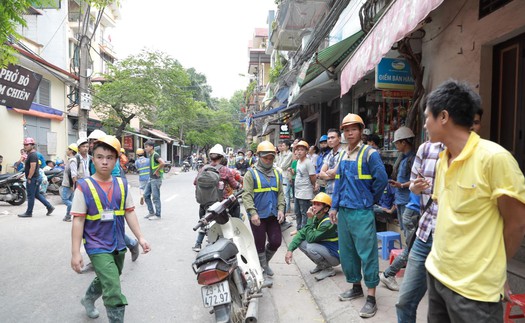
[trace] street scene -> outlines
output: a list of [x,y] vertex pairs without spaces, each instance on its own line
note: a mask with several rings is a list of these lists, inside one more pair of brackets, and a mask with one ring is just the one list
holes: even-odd
[[247,0],[213,1],[59,0],[20,0],[0,3],[0,236],[4,245],[0,254],[0,322],[8,322],[374,322],[525,322],[525,68],[525,2],[520,0]]

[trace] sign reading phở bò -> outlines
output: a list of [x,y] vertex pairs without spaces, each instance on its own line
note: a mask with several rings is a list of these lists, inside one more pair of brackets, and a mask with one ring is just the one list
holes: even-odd
[[0,69],[0,104],[11,107],[25,110],[29,110],[30,108],[43,75],[38,74],[18,65],[9,65],[5,68]]

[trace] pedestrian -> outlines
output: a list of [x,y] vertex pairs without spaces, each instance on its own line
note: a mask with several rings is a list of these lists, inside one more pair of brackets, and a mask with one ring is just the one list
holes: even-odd
[[[241,180],[240,173],[238,173],[236,169],[231,169],[227,167],[228,163],[228,159],[225,155],[219,162],[222,166],[219,170],[220,179],[224,183],[224,187],[222,199],[226,199],[231,195],[235,193],[236,190],[242,189],[242,185]],[[239,201],[235,200],[228,208],[228,213],[233,217],[238,218],[242,220]],[[236,179],[236,175],[238,176]]]
[[[290,150],[290,142],[286,139],[279,142],[278,148],[280,153],[276,159],[275,167],[281,172],[283,180],[282,184],[284,192],[285,200],[285,215],[291,212],[291,200],[293,199],[292,188],[292,176],[289,170],[293,159],[293,154]],[[288,222],[285,218],[281,224],[281,229],[282,231],[286,230],[292,226],[292,223]]]
[[316,175],[314,166],[307,157],[309,146],[307,142],[301,139],[294,147],[294,152],[297,158],[297,164],[295,182],[294,186],[295,190],[295,196],[294,209],[296,217],[296,224],[297,222],[296,230],[291,233],[292,236],[305,225],[307,220],[306,212],[310,208],[312,200],[314,196],[314,192],[319,190],[316,184]]
[[[381,197],[377,204],[374,204],[374,212],[376,219],[382,222],[391,222],[392,218],[396,216],[396,206],[394,202],[395,200],[395,189],[391,185],[387,185],[385,188]],[[393,166],[389,164],[385,164],[385,169],[389,179],[393,170]]]
[[313,205],[308,209],[307,214],[308,219],[306,224],[294,237],[288,248],[285,258],[286,264],[291,264],[293,256],[293,251],[298,248],[311,260],[317,265],[309,272],[312,274],[320,273],[314,278],[318,281],[325,279],[325,278],[335,276],[336,273],[333,267],[340,264],[337,225],[331,223],[329,217],[328,213],[331,207],[332,199],[328,194],[322,192],[317,194],[311,202]]
[[135,166],[139,174],[139,188],[141,196],[140,201],[140,205],[144,205],[144,191],[149,179],[150,168],[149,165],[149,160],[143,155],[145,154],[144,149],[138,148],[136,151],[137,158],[135,162]]
[[389,184],[395,188],[395,202],[397,211],[397,215],[401,230],[403,230],[406,239],[407,235],[407,230],[403,222],[403,217],[405,208],[410,199],[409,195],[410,177],[412,165],[415,157],[415,153],[413,147],[413,140],[415,136],[411,129],[407,127],[401,127],[395,131],[393,141],[397,150],[401,153],[395,162],[392,177],[393,179],[389,180]]
[[379,152],[381,142],[380,137],[376,134],[374,133],[369,136],[368,135],[368,139],[367,144],[376,150],[378,150]]
[[495,143],[482,139],[471,129],[475,115],[481,104],[480,96],[465,83],[449,79],[428,95],[425,113],[425,126],[432,142],[442,142],[446,147],[437,166],[433,197],[439,205],[438,214],[432,249],[425,264],[428,274],[429,308],[427,318],[429,322],[461,321],[466,322],[501,322],[503,315],[502,298],[508,298],[510,290],[505,289],[507,274],[507,260],[511,259],[519,248],[525,234],[525,179],[515,159],[506,149]]
[[65,166],[60,192],[62,201],[67,207],[65,216],[62,220],[66,222],[71,222],[71,217],[70,213],[74,194],[75,184],[73,181],[71,173],[71,165],[77,165],[73,162],[76,161],[76,155],[78,152],[78,147],[76,143],[70,144],[66,150],[67,162]]
[[363,144],[361,137],[365,125],[361,117],[355,114],[348,114],[342,121],[341,129],[348,143],[347,151],[338,165],[332,198],[332,208],[329,213],[332,222],[338,224],[338,229],[340,256],[342,268],[348,282],[353,284],[352,288],[338,296],[341,301],[352,300],[364,296],[361,281],[363,277],[368,293],[366,301],[359,314],[363,318],[373,317],[377,311],[377,307],[375,295],[376,287],[379,283],[379,268],[375,221],[373,207],[379,200],[387,184],[387,176],[384,165],[378,152],[372,148]]
[[251,150],[247,150],[246,153],[246,162],[248,165],[248,167],[253,167],[257,160],[256,156],[254,156],[254,152]]
[[108,315],[109,322],[124,322],[125,307],[128,303],[126,297],[122,294],[120,278],[123,269],[126,246],[124,241],[125,223],[129,226],[145,253],[151,250],[149,243],[143,238],[134,209],[134,205],[131,196],[128,192],[128,185],[125,179],[112,176],[111,173],[117,163],[120,150],[120,142],[113,136],[103,136],[94,143],[93,156],[96,171],[93,176],[79,180],[74,197],[71,212],[73,216],[72,235],[72,251],[71,266],[74,271],[81,273],[83,261],[80,251],[82,241],[94,268],[96,275],[81,301],[89,318],[97,318],[99,313],[95,306],[96,301],[101,295]]
[[39,200],[46,207],[47,211],[46,216],[51,215],[55,208],[52,206],[40,192],[40,185],[42,181],[42,177],[40,175],[38,164],[39,160],[36,151],[34,138],[26,137],[23,143],[25,152],[27,153],[27,158],[25,162],[24,170],[26,179],[27,201],[28,203],[26,211],[17,216],[23,218],[32,217],[35,200],[35,198]]
[[244,156],[244,152],[240,151],[237,154],[235,167],[241,174],[243,176],[245,175],[248,168],[250,167],[246,161],[245,157]]
[[[331,148],[329,147],[327,142],[328,138],[327,134],[323,135],[319,138],[319,156],[317,159],[316,164],[314,164],[316,171],[317,174],[319,174],[321,170],[324,163],[325,156],[329,153]],[[324,190],[324,184],[322,187]]]
[[317,163],[317,159],[319,158],[319,148],[315,145],[311,145],[308,151],[308,155],[307,156],[310,160],[314,166],[314,170]]
[[121,168],[124,172],[125,174],[127,171],[127,165],[129,162],[129,160],[126,154],[126,150],[123,148],[121,148],[119,159],[119,164]]
[[325,182],[325,191],[330,197],[333,193],[336,173],[338,166],[345,153],[345,149],[341,144],[341,134],[339,130],[334,128],[332,128],[327,131],[328,146],[330,149],[324,158],[324,162],[318,175],[318,178]]
[[150,178],[145,188],[144,194],[144,198],[148,208],[148,215],[144,217],[151,220],[161,220],[161,211],[160,188],[162,184],[165,162],[155,150],[155,142],[151,140],[147,140],[144,145],[145,152],[147,152],[150,163]]
[[257,147],[258,159],[254,167],[250,168],[244,177],[243,183],[244,187],[243,202],[248,215],[260,263],[262,268],[266,283],[271,286],[273,282],[271,278],[273,271],[269,266],[270,261],[280,246],[282,241],[282,235],[280,225],[284,219],[284,214],[285,202],[281,175],[273,165],[275,158],[275,148],[273,144],[267,141],[262,141]]
[[91,157],[88,153],[90,146],[88,138],[79,138],[77,141],[78,152],[75,156],[75,159],[71,161],[70,167],[73,184],[74,187],[77,181],[83,178],[88,178],[91,174],[90,167],[91,161]]
[[416,323],[417,308],[420,302],[427,290],[427,272],[425,268],[425,262],[430,251],[431,250],[438,208],[437,203],[431,199],[435,175],[435,167],[439,158],[439,154],[443,151],[444,147],[441,142],[433,143],[427,141],[419,146],[412,168],[410,189],[412,193],[419,195],[420,201],[420,217],[413,244],[409,251],[408,258],[403,280],[399,289],[399,296],[396,305],[397,318],[399,323]]

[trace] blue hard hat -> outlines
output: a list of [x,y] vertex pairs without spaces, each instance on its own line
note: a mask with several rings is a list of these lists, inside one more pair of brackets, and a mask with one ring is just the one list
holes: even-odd
[[319,142],[327,141],[328,137],[327,135],[322,135],[319,140]]
[[61,159],[57,158],[55,162],[56,165],[62,164],[65,162]]

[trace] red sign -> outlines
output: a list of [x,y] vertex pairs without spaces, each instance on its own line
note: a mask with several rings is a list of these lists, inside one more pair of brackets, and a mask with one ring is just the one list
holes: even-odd
[[124,136],[123,143],[123,147],[125,150],[129,150],[133,151],[133,137],[131,136]]
[[411,91],[407,91],[389,90],[383,90],[382,93],[383,98],[393,98],[391,99],[400,98],[407,98],[409,99],[413,97],[413,92]]

